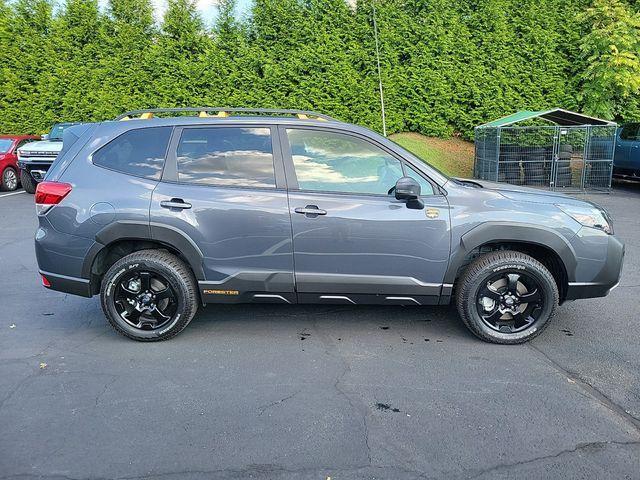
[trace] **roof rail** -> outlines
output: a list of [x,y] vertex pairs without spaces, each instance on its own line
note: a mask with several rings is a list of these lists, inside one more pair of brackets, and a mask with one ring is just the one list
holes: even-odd
[[[183,107],[181,108],[164,108],[137,110],[127,112],[116,117],[115,121],[137,119],[149,119],[154,117],[154,114],[191,112],[197,113],[199,117],[227,117],[233,113],[244,113],[267,114],[288,115],[295,116],[300,119],[313,119],[327,121],[336,121],[332,117],[312,111],[281,109],[273,109],[267,108],[263,109],[243,108],[205,107]],[[215,113],[215,115],[210,115],[210,113]]]

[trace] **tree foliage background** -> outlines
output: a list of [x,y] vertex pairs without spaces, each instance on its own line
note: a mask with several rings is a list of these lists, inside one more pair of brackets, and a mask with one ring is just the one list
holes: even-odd
[[540,109],[558,106],[620,121],[640,120],[640,0],[357,0],[355,7],[342,0],[255,0],[251,12],[239,19],[234,14],[234,0],[222,0],[214,25],[206,28],[192,0],[171,0],[161,22],[155,22],[150,0],[110,0],[106,9],[99,7],[97,0],[0,0],[0,131],[4,133],[42,133],[57,121],[101,121],[136,108],[183,106],[227,106],[313,109],[381,131],[381,124],[371,6],[375,1],[380,39],[381,65],[389,132],[411,131],[440,136],[459,134],[470,138],[474,126],[520,109]]

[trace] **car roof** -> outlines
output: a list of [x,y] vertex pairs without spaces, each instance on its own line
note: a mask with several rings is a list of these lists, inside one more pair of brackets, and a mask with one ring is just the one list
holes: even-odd
[[403,151],[403,157],[412,159],[414,165],[420,165],[441,188],[449,179],[443,174],[404,148],[394,142],[367,128],[344,122],[328,117],[320,118],[316,117],[310,118],[305,115],[295,116],[270,115],[204,116],[179,116],[142,118],[138,117],[100,122],[98,126],[98,134],[104,143],[127,131],[141,128],[160,127],[178,127],[182,126],[233,125],[244,126],[248,125],[265,126],[280,126],[303,127],[332,128],[345,133],[355,133],[376,141],[380,144],[393,151]]

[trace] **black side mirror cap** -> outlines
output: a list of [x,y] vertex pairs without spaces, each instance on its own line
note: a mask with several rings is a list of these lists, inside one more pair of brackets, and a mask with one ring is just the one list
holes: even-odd
[[407,201],[415,200],[419,199],[421,192],[421,188],[418,182],[414,179],[410,177],[400,177],[396,183],[395,188],[395,199],[402,201]]
[[424,203],[422,199],[418,198],[419,199],[414,199],[406,201],[406,207],[409,209],[417,209],[419,210],[424,208]]

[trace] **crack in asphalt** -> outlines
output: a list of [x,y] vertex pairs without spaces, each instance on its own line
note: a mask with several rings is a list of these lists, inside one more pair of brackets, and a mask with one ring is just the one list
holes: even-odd
[[118,378],[118,376],[114,375],[113,374],[113,378],[110,381],[106,383],[100,393],[96,396],[95,401],[95,408],[99,407],[99,402],[101,398],[107,391],[115,382]]
[[40,373],[39,371],[34,371],[22,379],[18,383],[0,402],[0,410],[4,408],[5,403],[9,401],[17,392],[24,385],[30,380]]
[[302,390],[300,390],[296,392],[276,401],[258,407],[259,412],[259,416],[261,416],[266,410],[270,408],[278,405],[286,401],[295,397]]
[[369,428],[367,418],[368,407],[362,403],[361,408],[355,405],[349,395],[340,385],[345,377],[351,370],[350,366],[346,358],[337,351],[336,346],[330,339],[325,336],[314,319],[313,326],[325,348],[325,354],[332,358],[338,358],[344,367],[341,373],[337,375],[333,385],[335,390],[344,397],[351,408],[357,412],[361,410],[362,422],[362,427],[364,444],[368,465],[372,467],[372,462],[371,447],[369,441]]
[[574,447],[569,449],[565,449],[553,454],[545,455],[526,460],[516,462],[499,464],[480,471],[475,474],[471,477],[467,477],[469,480],[478,478],[489,473],[494,473],[500,470],[507,470],[514,467],[526,465],[549,459],[557,458],[564,455],[571,454],[584,450],[595,449],[603,449],[610,445],[626,446],[631,445],[640,445],[640,441],[629,441],[625,442],[617,441],[597,441],[595,442],[579,443]]
[[591,397],[596,400],[608,410],[616,416],[622,419],[627,423],[631,425],[637,434],[640,435],[640,419],[633,415],[594,386],[576,372],[570,371],[561,365],[544,352],[529,342],[527,346],[539,355],[558,372],[570,379]]

